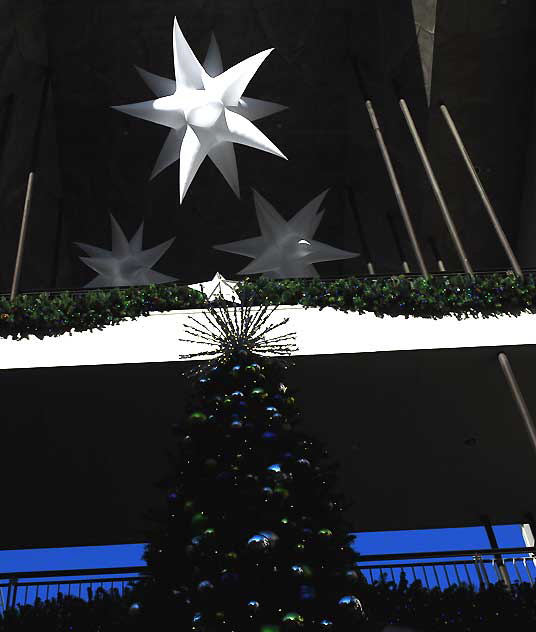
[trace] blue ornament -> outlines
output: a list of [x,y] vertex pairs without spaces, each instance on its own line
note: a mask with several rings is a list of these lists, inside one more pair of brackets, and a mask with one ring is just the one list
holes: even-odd
[[278,535],[271,531],[261,531],[260,534],[268,539],[272,545],[276,543],[279,539]]
[[277,408],[273,406],[267,406],[266,408],[266,412],[270,413],[268,414],[273,414],[278,412]]
[[273,432],[269,431],[262,433],[262,439],[269,441],[272,441],[276,439],[277,438],[277,434]]
[[133,603],[129,608],[129,614],[134,616],[138,615],[139,611],[140,611],[141,607],[139,603]]
[[175,492],[170,492],[168,495],[168,500],[171,501],[175,501],[177,498],[177,493]]
[[270,496],[273,494],[273,490],[271,487],[267,486],[266,486],[262,488],[262,491],[265,496]]
[[258,601],[254,600],[250,600],[247,605],[249,610],[255,612],[259,609],[260,605]]
[[240,429],[243,427],[243,423],[240,420],[234,419],[231,424],[231,428],[235,430]]
[[348,610],[355,611],[363,610],[362,609],[361,603],[356,596],[351,595],[349,596],[345,596],[340,599],[338,603],[341,607],[343,607]]
[[272,472],[277,473],[281,473],[282,471],[281,465],[279,464],[271,464],[267,469]]
[[242,391],[238,391],[238,390],[231,393],[231,396],[236,399],[239,399],[244,397],[244,393]]
[[304,585],[300,586],[300,598],[304,600],[311,600],[315,598],[316,596],[316,592],[313,586],[307,585]]
[[256,534],[249,539],[247,543],[248,548],[256,552],[264,552],[268,551],[271,547],[271,543],[269,539],[265,536],[261,534]]
[[209,378],[203,377],[204,378],[200,378],[199,381],[200,384],[205,385],[211,382]]
[[242,409],[248,408],[247,407],[247,402],[243,400],[242,400],[238,402],[238,407]]
[[302,566],[298,565],[294,565],[292,566],[291,567],[291,571],[294,576],[303,576],[304,572],[304,570]]
[[207,580],[203,580],[198,584],[197,589],[201,592],[210,592],[214,587],[214,586],[211,582]]
[[331,620],[327,619],[322,619],[319,623],[320,628],[324,631],[329,631],[333,630],[334,626],[333,622]]
[[281,413],[277,412],[276,412],[271,415],[271,417],[272,421],[277,422],[282,422],[283,418],[283,416]]

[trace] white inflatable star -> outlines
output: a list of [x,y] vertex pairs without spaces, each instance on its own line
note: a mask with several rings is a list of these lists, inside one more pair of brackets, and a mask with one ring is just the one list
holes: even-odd
[[239,274],[265,273],[265,276],[276,278],[303,278],[319,276],[313,264],[320,262],[353,258],[359,254],[336,248],[313,239],[325,211],[318,211],[328,191],[328,189],[313,199],[287,222],[281,216],[272,205],[257,192],[253,190],[256,212],[261,232],[261,236],[220,245],[213,247],[216,249],[253,258],[254,260],[239,272]]
[[143,222],[129,243],[114,217],[110,214],[112,231],[112,250],[110,251],[84,243],[73,242],[91,256],[85,257],[80,257],[81,261],[99,274],[84,287],[105,287],[134,286],[163,283],[177,280],[173,277],[162,274],[151,269],[169,248],[175,239],[174,237],[159,245],[147,250],[142,250],[143,232]]
[[215,164],[235,193],[239,197],[239,182],[233,143],[241,144],[267,152],[286,159],[282,153],[251,121],[284,109],[281,105],[243,97],[243,92],[262,63],[273,49],[263,51],[241,62],[224,72],[219,49],[213,37],[203,67],[196,58],[179,27],[175,17],[173,31],[173,42],[175,81],[161,77],[140,69],[137,70],[158,98],[150,101],[112,107],[127,114],[168,127],[170,131],[158,158],[151,177],[156,175],[179,159],[179,197],[181,203],[198,169],[207,155]]
[[218,271],[211,281],[197,284],[187,286],[203,293],[209,302],[215,301],[219,299],[223,299],[230,302],[237,303],[241,302],[239,297],[234,289],[237,284],[237,281],[230,281],[225,278]]

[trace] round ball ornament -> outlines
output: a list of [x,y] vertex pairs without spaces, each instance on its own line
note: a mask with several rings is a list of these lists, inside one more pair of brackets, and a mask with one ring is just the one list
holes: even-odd
[[297,462],[302,468],[310,468],[311,466],[311,464],[309,460],[304,458],[300,458]]
[[199,513],[194,514],[192,518],[191,523],[192,527],[198,529],[205,528],[206,524],[208,520],[207,516],[202,512],[197,512]]
[[361,603],[357,597],[353,595],[348,595],[350,596],[345,596],[338,600],[338,605],[344,610],[356,613],[362,611],[362,607]]
[[231,422],[231,429],[235,431],[239,430],[243,428],[243,424],[241,420],[236,419]]
[[193,412],[189,415],[188,420],[192,425],[197,426],[204,424],[207,420],[207,416],[204,412],[200,411],[196,411],[194,412]]
[[229,372],[231,376],[236,377],[238,377],[242,369],[241,365],[237,365],[239,364],[232,366]]
[[273,406],[269,405],[271,406],[266,406],[266,408],[265,409],[268,414],[268,415],[272,416],[274,414],[278,413],[278,409],[274,406]]
[[331,538],[333,534],[331,530],[329,529],[322,529],[318,531],[318,535],[325,539],[327,539]]
[[261,438],[265,441],[270,442],[275,441],[277,438],[277,434],[271,431],[267,431],[262,434]]
[[259,364],[255,363],[251,363],[245,367],[245,371],[249,374],[252,375],[260,373],[261,368]]
[[231,397],[236,400],[239,400],[243,398],[244,397],[244,393],[242,391],[238,390],[235,391],[231,393]]
[[298,613],[294,612],[290,612],[283,616],[282,621],[283,626],[285,630],[298,630],[303,628],[305,622],[303,617]]
[[265,389],[261,387],[256,387],[252,389],[250,393],[251,397],[257,400],[263,400],[267,397],[267,393]]
[[354,570],[350,570],[346,572],[345,575],[348,580],[353,583],[357,582],[358,578],[358,573]]
[[320,621],[318,625],[319,629],[323,631],[324,632],[332,632],[334,629],[334,625],[333,621],[330,620],[325,618]]
[[272,422],[277,423],[281,423],[283,420],[283,416],[281,413],[277,412],[276,412],[272,414],[271,417]]
[[255,613],[259,610],[260,605],[258,601],[254,600],[250,600],[247,604],[247,607],[250,612],[250,613],[254,614]]
[[226,553],[225,557],[226,557],[227,560],[232,561],[236,561],[238,558],[238,556],[236,552],[231,551],[231,552]]
[[290,571],[291,569],[291,574],[295,577],[303,577],[304,573],[304,568],[300,565],[292,565]]
[[205,593],[205,594],[210,592],[214,589],[214,585],[208,580],[203,580],[198,584],[197,589],[200,593]]
[[257,553],[264,553],[268,552],[271,548],[271,543],[269,539],[265,536],[260,534],[256,534],[249,539],[247,543],[248,549]]
[[289,492],[286,488],[279,486],[278,486],[274,488],[273,493],[282,499],[287,499],[289,496]]
[[130,616],[137,616],[139,613],[141,609],[141,605],[136,602],[131,604],[128,611]]

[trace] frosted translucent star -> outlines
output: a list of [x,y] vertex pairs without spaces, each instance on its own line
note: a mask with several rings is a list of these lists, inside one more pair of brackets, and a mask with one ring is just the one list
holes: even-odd
[[224,72],[217,43],[213,37],[203,66],[198,61],[187,42],[175,18],[173,30],[173,42],[175,81],[138,69],[142,77],[158,98],[149,101],[113,107],[118,110],[133,116],[168,127],[170,131],[155,165],[151,178],[179,159],[179,197],[181,203],[205,156],[209,156],[238,197],[239,193],[238,173],[233,143],[241,144],[270,153],[285,159],[283,154],[251,121],[262,118],[286,107],[274,103],[243,97],[243,93],[257,70],[273,49],[263,51],[237,64]]
[[296,278],[319,277],[313,263],[353,258],[359,254],[336,248],[313,239],[325,211],[318,211],[328,191],[326,190],[313,199],[287,222],[266,199],[254,190],[254,200],[257,217],[261,231],[261,236],[220,245],[213,247],[216,249],[253,258],[254,260],[239,272],[239,274],[249,274],[262,273],[271,278]]
[[142,250],[143,232],[143,222],[129,243],[114,217],[110,214],[112,233],[112,251],[79,242],[73,242],[90,256],[80,258],[85,264],[99,274],[84,287],[105,287],[134,286],[163,283],[176,280],[174,277],[162,274],[151,269],[169,248],[175,239],[174,237],[159,245],[147,250]]
[[219,299],[223,299],[230,302],[236,303],[240,303],[240,299],[234,289],[237,284],[237,281],[230,281],[225,278],[218,271],[211,281],[198,284],[189,285],[189,287],[203,293],[209,302],[215,301]]

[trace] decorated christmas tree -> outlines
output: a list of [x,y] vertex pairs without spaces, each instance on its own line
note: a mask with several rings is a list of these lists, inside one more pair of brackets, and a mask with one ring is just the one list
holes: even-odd
[[345,504],[335,490],[337,465],[328,461],[323,445],[300,430],[301,417],[295,396],[286,379],[287,363],[280,357],[266,357],[290,352],[290,334],[273,336],[274,329],[285,323],[267,324],[273,309],[243,307],[230,309],[209,308],[205,322],[197,321],[187,328],[199,342],[213,346],[215,358],[198,366],[188,377],[191,383],[189,403],[174,430],[177,441],[174,469],[159,485],[166,489],[168,511],[164,521],[151,535],[144,556],[148,566],[148,578],[135,590],[132,611],[141,629],[167,629],[171,621],[174,629],[274,632],[288,630],[354,630],[366,619],[359,598],[361,580],[355,565],[357,554],[351,547],[351,528],[344,518]]

